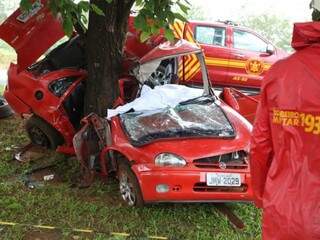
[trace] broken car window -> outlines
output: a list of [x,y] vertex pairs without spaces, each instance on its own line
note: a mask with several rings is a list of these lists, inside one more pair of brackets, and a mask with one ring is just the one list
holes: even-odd
[[127,113],[120,115],[121,121],[128,137],[134,146],[141,146],[160,139],[191,137],[203,137],[226,138],[234,137],[235,133],[233,128],[220,106],[215,103],[213,96],[196,98],[194,101],[190,100],[173,107],[169,107],[162,109]]

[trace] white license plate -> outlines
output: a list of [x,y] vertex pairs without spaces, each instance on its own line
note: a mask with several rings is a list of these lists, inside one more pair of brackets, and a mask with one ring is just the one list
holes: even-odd
[[208,186],[223,186],[227,187],[231,186],[232,187],[237,186],[241,186],[241,179],[240,174],[234,173],[207,173],[206,176],[206,181]]

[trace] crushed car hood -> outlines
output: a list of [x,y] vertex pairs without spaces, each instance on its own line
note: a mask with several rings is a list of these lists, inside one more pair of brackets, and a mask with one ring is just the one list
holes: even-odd
[[127,133],[126,132],[123,127],[122,121],[120,117],[113,118],[111,122],[112,136],[113,141],[112,146],[115,150],[120,150],[127,155],[129,159],[136,159],[138,158],[145,162],[150,162],[150,159],[154,159],[157,155],[164,152],[173,153],[179,156],[183,156],[185,160],[190,161],[200,158],[218,155],[235,151],[244,150],[249,150],[249,145],[250,133],[252,125],[247,121],[237,112],[222,102],[216,101],[217,105],[222,108],[233,128],[236,136],[227,138],[221,137],[208,137],[204,136],[196,137],[187,137],[183,138],[179,137],[166,138],[157,140],[132,149],[132,145]]
[[292,47],[297,50],[303,48],[307,47],[315,43],[319,43],[320,41],[320,22],[309,22],[305,23],[295,23],[294,26],[292,42]]
[[19,9],[14,12],[11,16],[4,21],[0,27],[0,38],[14,48],[17,54],[18,71],[22,71],[33,63],[55,43],[65,35],[59,21],[53,17],[46,5],[47,1],[45,0],[40,1],[35,1],[32,6],[31,10],[27,12],[23,12]]
[[203,96],[198,98],[186,101],[174,107],[169,107],[162,109],[138,112],[131,112],[120,115],[121,121],[124,129],[130,141],[133,146],[141,146],[161,139],[180,138],[232,138],[235,136],[235,132],[232,126],[221,107],[216,104],[214,98]]

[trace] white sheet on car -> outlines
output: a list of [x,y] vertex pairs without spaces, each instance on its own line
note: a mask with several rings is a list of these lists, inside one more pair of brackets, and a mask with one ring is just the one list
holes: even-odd
[[199,97],[204,93],[203,89],[192,88],[182,85],[170,84],[165,85],[157,86],[153,89],[146,85],[143,85],[140,96],[133,101],[124,105],[120,106],[115,109],[107,109],[107,118],[110,119],[114,116],[127,112],[133,109],[135,111],[146,111],[160,109],[168,107],[174,107],[181,102],[189,100],[194,98]]

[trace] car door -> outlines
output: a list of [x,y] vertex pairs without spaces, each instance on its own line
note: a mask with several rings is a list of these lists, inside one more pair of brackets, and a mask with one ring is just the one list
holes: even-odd
[[[224,82],[227,76],[228,68],[228,63],[230,55],[230,52],[228,48],[227,28],[223,25],[219,26],[202,24],[197,24],[193,26],[194,35],[197,42],[201,47],[204,50],[206,63],[209,76],[209,80],[210,79],[214,85],[218,85]],[[198,81],[201,77],[201,72],[198,72],[192,79]]]
[[275,47],[270,43],[255,33],[245,29],[237,28],[233,28],[232,39],[232,46],[230,56],[228,77],[228,81],[234,86],[249,88],[254,88],[258,89],[261,85],[261,81],[266,72],[270,67],[277,59],[275,52]]

